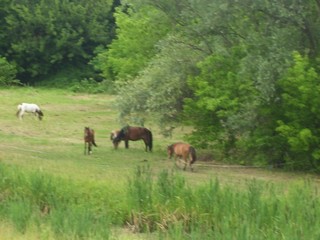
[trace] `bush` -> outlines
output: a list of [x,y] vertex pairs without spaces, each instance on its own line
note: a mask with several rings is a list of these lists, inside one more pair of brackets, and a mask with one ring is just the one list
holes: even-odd
[[93,93],[91,94],[101,93],[110,92],[110,87],[104,82],[98,82],[96,81],[92,78],[86,78],[80,81],[81,82],[74,83],[74,85],[70,87],[71,91],[81,93]]
[[15,85],[20,84],[20,81],[16,79],[17,70],[15,65],[8,62],[5,57],[0,57],[0,86],[4,86]]

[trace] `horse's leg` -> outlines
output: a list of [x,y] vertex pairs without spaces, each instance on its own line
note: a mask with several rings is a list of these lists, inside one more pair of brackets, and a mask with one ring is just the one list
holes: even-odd
[[192,161],[191,156],[189,156],[187,160],[188,160],[188,165],[191,171],[193,171],[193,170],[191,163],[191,159]]
[[89,142],[88,145],[88,154],[90,155],[92,152],[92,142]]
[[152,149],[151,144],[152,138],[151,140],[150,136],[147,136],[145,140],[144,139],[146,147],[146,151],[148,151],[148,148],[151,153]]
[[187,164],[187,159],[184,159],[184,166],[183,170],[186,170]]
[[177,155],[175,153],[174,158],[175,166],[178,167],[177,160]]
[[84,155],[86,155],[87,142],[85,140],[84,147]]
[[129,147],[129,140],[125,140],[125,148],[128,149]]
[[143,138],[143,140],[145,144],[145,150],[147,153],[149,145],[148,144],[147,139]]
[[193,170],[192,161],[193,163],[193,157],[191,154],[190,154],[189,158],[190,156],[189,161],[189,166],[192,172]]
[[184,155],[182,155],[182,157],[184,161],[184,166],[183,170],[187,170],[186,169],[188,162],[188,156]]
[[21,109],[19,112],[19,119],[22,120],[24,113],[23,109],[22,111]]
[[16,117],[19,118],[20,118],[20,114],[21,110],[19,109],[16,113]]

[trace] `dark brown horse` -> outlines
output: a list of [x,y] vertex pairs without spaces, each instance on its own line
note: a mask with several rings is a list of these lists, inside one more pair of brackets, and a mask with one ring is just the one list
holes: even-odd
[[152,151],[153,138],[152,133],[149,129],[142,127],[136,127],[126,126],[121,129],[121,130],[112,132],[110,137],[113,143],[115,149],[117,149],[119,144],[122,140],[125,142],[125,148],[129,148],[129,140],[133,141],[142,140],[144,141],[146,149],[146,151]]
[[92,152],[92,146],[93,144],[96,148],[97,146],[95,142],[95,134],[94,130],[88,127],[85,127],[84,130],[84,144],[85,142],[84,149],[84,154],[86,155],[88,152],[89,156]]
[[196,161],[196,152],[195,148],[190,145],[186,143],[177,142],[179,143],[170,144],[167,148],[168,157],[171,159],[174,154],[174,158],[176,162],[177,158],[182,158],[184,161],[185,167],[184,165],[184,169],[185,171],[188,164],[190,168],[193,172],[192,164]]

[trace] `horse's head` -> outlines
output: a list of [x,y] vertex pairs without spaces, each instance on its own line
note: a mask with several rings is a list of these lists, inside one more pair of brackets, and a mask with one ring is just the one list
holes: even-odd
[[116,131],[116,135],[112,140],[113,143],[115,148],[117,148],[120,142],[125,139],[128,132],[128,130],[123,128],[124,129],[119,130],[121,131]]
[[84,127],[84,137],[87,138],[91,137],[92,136],[92,132],[90,128],[91,127]]
[[112,139],[113,144],[115,149],[117,149],[119,144],[121,140],[118,135],[117,137],[116,135],[116,137]]
[[120,130],[119,132],[119,130],[115,130],[111,132],[110,139],[113,143],[115,149],[117,149],[119,144],[121,140],[121,139],[118,138]]
[[40,110],[35,111],[37,112],[39,120],[43,120],[42,119],[44,115],[42,111]]
[[119,132],[119,130],[113,130],[110,135],[110,140],[113,141],[113,139],[114,139],[118,136]]
[[171,159],[174,151],[173,149],[173,145],[172,144],[168,146],[167,147],[168,158]]

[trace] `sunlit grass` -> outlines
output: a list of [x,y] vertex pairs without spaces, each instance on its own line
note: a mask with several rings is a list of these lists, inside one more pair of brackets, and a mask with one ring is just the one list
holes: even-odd
[[[95,221],[115,224],[112,228],[100,233],[113,239],[173,239],[205,237],[200,227],[189,218],[194,217],[210,230],[205,236],[218,239],[234,239],[236,233],[240,233],[242,239],[249,239],[251,233],[269,235],[276,239],[283,234],[287,236],[299,236],[300,232],[292,232],[284,223],[285,214],[280,219],[271,209],[277,208],[286,214],[291,214],[292,209],[307,207],[312,210],[316,194],[313,190],[319,187],[313,176],[273,171],[264,169],[226,168],[212,165],[208,162],[196,162],[194,172],[184,171],[174,167],[173,161],[167,159],[166,146],[170,143],[183,140],[183,133],[191,130],[183,127],[175,129],[173,138],[164,138],[158,128],[151,123],[147,123],[146,127],[151,128],[154,138],[154,152],[145,152],[143,141],[130,142],[130,149],[125,149],[122,142],[118,150],[113,149],[110,139],[111,130],[120,128],[117,111],[114,107],[115,97],[103,94],[93,95],[72,93],[65,90],[24,88],[0,89],[0,163],[12,168],[3,179],[3,185],[11,177],[16,180],[13,191],[13,186],[4,187],[0,193],[0,204],[10,195],[10,200],[0,213],[4,216],[0,239],[4,236],[8,239],[59,239],[65,234],[74,239],[92,234],[84,225]],[[43,121],[38,121],[33,115],[27,115],[22,122],[15,117],[16,105],[21,102],[33,102],[40,105],[45,115]],[[69,208],[67,212],[65,206],[59,207],[51,214],[51,223],[41,216],[42,205],[48,201],[63,201],[63,197],[52,199],[45,194],[56,191],[56,196],[65,195]],[[84,155],[83,129],[86,125],[96,130],[97,148],[93,148],[93,155]],[[291,228],[298,224],[308,230],[314,230],[305,217],[317,222],[317,216],[305,212],[293,213],[293,221],[289,222]],[[149,177],[135,179],[136,169],[148,169]],[[150,195],[153,199],[147,210],[137,204],[141,199],[150,200]],[[258,214],[254,220],[245,214],[255,205]],[[228,232],[228,228],[241,223],[243,227],[241,232]],[[147,236],[143,233],[136,233],[140,231],[161,231]],[[65,212],[74,223],[65,223]],[[311,237],[318,235],[307,232],[302,236]],[[22,208],[27,210],[22,216],[18,215]],[[307,177],[313,183],[305,186]],[[214,225],[220,231],[214,231],[209,226]],[[152,182],[152,189],[143,188]],[[281,220],[278,230],[275,223]],[[271,230],[279,231],[272,235]],[[65,230],[60,225],[68,226]],[[303,195],[303,201],[298,198]],[[174,172],[179,174],[169,175]],[[219,185],[219,190],[214,188]],[[133,210],[129,209],[128,203]],[[110,235],[109,230],[114,233]]]

